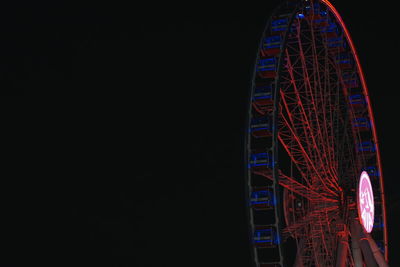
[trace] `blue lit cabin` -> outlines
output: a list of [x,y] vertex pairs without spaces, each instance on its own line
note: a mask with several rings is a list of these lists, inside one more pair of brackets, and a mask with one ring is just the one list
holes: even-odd
[[342,73],[342,78],[343,84],[347,89],[354,88],[358,87],[359,83],[358,81],[358,77],[356,72],[348,71]]
[[377,214],[374,218],[374,225],[373,227],[377,229],[378,228],[382,229],[384,226],[384,222],[382,217],[381,216],[377,216]]
[[251,193],[251,197],[250,204],[255,210],[268,210],[273,209],[273,208],[276,204],[276,203],[272,189],[267,187],[263,187],[261,188],[253,188]]
[[349,96],[349,103],[353,108],[355,112],[358,112],[360,110],[364,110],[365,106],[366,106],[366,102],[363,94],[354,94]]
[[263,57],[274,56],[280,53],[280,48],[282,40],[282,39],[281,35],[277,35],[275,36],[265,37],[262,45],[261,56]]
[[360,117],[361,118],[357,118],[353,119],[352,124],[353,127],[358,131],[369,131],[371,127],[371,124],[369,119],[368,118]]
[[326,11],[320,11],[316,10],[314,14],[314,18],[313,23],[315,28],[318,29],[323,28],[321,27],[326,27],[329,25],[329,21],[328,16]]
[[384,242],[382,241],[376,241],[376,244],[380,250],[383,255],[385,252]]
[[274,57],[270,57],[272,58],[260,59],[259,60],[257,66],[257,70],[259,75],[263,78],[274,78],[276,75],[276,58]]
[[324,27],[327,27],[329,25],[328,18],[329,17],[320,17],[318,18],[313,20],[314,26],[317,29]]
[[283,14],[276,18],[271,21],[271,34],[276,35],[284,33],[288,28],[289,24],[289,21],[288,16],[289,18],[290,14]]
[[331,22],[326,25],[326,26],[321,28],[320,31],[320,32],[325,34],[328,39],[330,39],[337,38],[339,34],[339,29],[335,23]]
[[349,53],[341,53],[336,56],[336,62],[341,69],[348,69],[353,67],[353,63],[354,64],[352,55]]
[[265,137],[269,137],[272,136],[272,126],[269,118],[265,116],[261,117],[253,118],[251,120],[250,129],[251,135],[257,138]]
[[254,245],[257,247],[274,247],[281,242],[280,241],[280,240],[276,230],[275,231],[275,227],[271,226],[256,226],[254,231],[253,238]]
[[273,84],[271,83],[257,83],[255,86],[254,92],[252,98],[252,104],[255,110],[259,112],[261,114],[272,111],[273,105],[273,96],[272,92],[273,88]]
[[367,166],[369,167],[365,167],[364,170],[365,171],[367,171],[368,175],[373,178],[374,177],[379,177],[380,175],[379,171],[376,166]]
[[358,144],[358,151],[361,152],[373,153],[376,152],[376,148],[375,144],[371,141],[364,141]]
[[341,37],[337,37],[329,38],[327,40],[327,45],[328,49],[332,51],[332,50],[342,52],[347,48],[347,42],[340,36]]
[[253,171],[271,172],[272,171],[273,163],[271,154],[266,152],[262,152],[260,153],[252,153],[250,156],[248,167],[250,169]]

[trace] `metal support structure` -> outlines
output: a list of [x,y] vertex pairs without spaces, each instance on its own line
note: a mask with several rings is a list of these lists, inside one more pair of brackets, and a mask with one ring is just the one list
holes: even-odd
[[360,235],[358,230],[355,225],[357,222],[354,220],[356,219],[352,219],[350,223],[351,237],[352,249],[352,253],[354,264],[355,267],[363,267],[362,255],[358,241],[360,239]]
[[347,229],[344,229],[346,230],[338,233],[339,236],[338,240],[339,238],[337,253],[336,263],[336,267],[344,267],[346,266],[347,254],[349,250],[348,249],[348,236]]
[[373,254],[375,259],[379,266],[380,267],[389,267],[388,263],[385,260],[383,255],[378,247],[375,242],[370,235],[371,234],[365,233],[365,235],[368,241]]

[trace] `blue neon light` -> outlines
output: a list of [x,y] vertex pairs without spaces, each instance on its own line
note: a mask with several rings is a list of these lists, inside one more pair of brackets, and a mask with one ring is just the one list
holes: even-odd
[[269,131],[272,129],[265,127],[258,127],[256,128],[252,128],[251,131],[252,132],[263,130],[268,130]]
[[367,172],[370,176],[380,176],[380,174],[376,167],[372,166],[371,166],[364,168],[365,172],[366,170]]
[[338,33],[338,29],[339,30],[336,24],[331,22],[332,23],[328,23],[330,24],[322,29],[321,28],[321,32],[326,33],[332,33],[334,32]]
[[253,201],[250,203],[254,205],[255,204],[269,204],[272,202],[270,201]]
[[383,254],[385,250],[383,243],[384,242],[378,241],[376,243],[379,248],[380,249]]
[[[257,199],[250,202],[253,204],[263,204],[267,203],[269,204],[276,205],[276,200],[273,194],[273,192],[266,190],[261,190],[259,191],[255,191],[251,193],[251,199]],[[258,201],[258,199],[262,199],[260,198],[268,198],[268,201]]]
[[[272,229],[258,229],[260,230],[255,230],[254,235],[254,242],[257,243],[267,243],[280,244],[281,240],[280,236]],[[255,238],[261,238],[259,239],[255,240],[257,239]]]
[[364,95],[358,94],[350,96],[349,95],[349,100],[350,104],[365,104],[365,102],[363,96]]
[[276,244],[280,244],[281,243],[281,239],[279,235],[277,234],[275,234],[274,237],[275,237],[274,242]]
[[270,158],[268,154],[266,153],[254,153],[256,154],[252,154],[251,157],[252,160],[267,159],[269,159]]
[[265,49],[278,48],[280,47],[281,41],[281,37],[279,34],[278,36],[274,36],[265,38],[264,47]]
[[320,19],[316,19],[315,18],[314,23],[318,23],[316,24],[327,22],[327,18],[324,18]]
[[268,197],[272,196],[272,193],[266,190],[261,190],[263,191],[256,191],[252,192],[251,197],[254,198]]
[[258,99],[271,99],[272,97],[272,95],[262,95],[260,96],[253,96],[253,100]]
[[345,47],[345,41],[344,43],[342,37],[337,37],[339,38],[329,38],[328,41],[328,47],[337,47],[341,46]]
[[255,232],[259,238],[261,235],[261,233],[268,233],[272,232],[272,229],[268,228],[269,229],[256,229]]
[[270,154],[269,156],[268,153],[256,153],[250,155],[250,163],[248,164],[248,168],[259,166],[266,166],[270,168],[274,167],[273,166],[273,162],[271,160]]
[[357,118],[353,120],[353,126],[356,127],[360,127],[369,128],[371,127],[371,123],[370,123],[369,119],[365,118]]
[[263,71],[266,70],[274,70],[276,69],[275,62],[275,58],[266,58],[268,59],[263,59],[259,60],[258,69]]
[[264,240],[254,240],[255,243],[270,243],[273,241],[271,239],[268,239]]
[[271,22],[272,26],[279,26],[283,25],[288,24],[288,19],[286,18],[282,19],[278,19]]
[[361,143],[360,143],[358,147],[358,150],[361,152],[374,152],[376,151],[375,144],[370,141],[366,141]]

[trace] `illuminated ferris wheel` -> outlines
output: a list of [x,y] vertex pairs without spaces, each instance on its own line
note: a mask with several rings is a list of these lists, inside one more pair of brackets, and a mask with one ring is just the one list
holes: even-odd
[[372,110],[364,75],[350,35],[336,9],[326,0],[288,0],[277,7],[271,16],[264,31],[257,56],[252,86],[248,117],[248,131],[246,143],[248,210],[253,261],[256,267],[299,266],[388,266],[388,248],[384,188],[378,142]]

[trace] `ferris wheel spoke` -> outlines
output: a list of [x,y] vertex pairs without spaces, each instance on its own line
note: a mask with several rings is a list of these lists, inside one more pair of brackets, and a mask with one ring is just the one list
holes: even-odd
[[[293,135],[301,138],[302,147],[305,152],[307,150],[308,158],[313,161],[313,166],[318,166],[318,170],[315,168],[316,173],[322,173],[324,177],[319,176],[319,183],[322,183],[325,187],[329,187],[336,191],[340,191],[335,173],[330,170],[335,167],[332,163],[328,163],[325,154],[323,154],[317,149],[319,140],[324,140],[329,138],[322,136],[321,132],[313,126],[316,120],[312,121],[308,115],[310,113],[309,108],[306,108],[305,105],[310,106],[310,103],[302,103],[306,101],[301,96],[300,90],[305,90],[306,85],[302,84],[298,85],[293,70],[298,68],[292,65],[288,50],[286,50],[287,66],[289,76],[291,80],[292,90],[281,90],[281,97],[288,119],[284,122],[291,126],[293,130]],[[325,143],[323,146],[326,147]]]
[[[309,186],[311,186],[311,182],[309,181],[307,173],[311,169],[315,175],[320,177],[318,178],[325,187],[328,192],[334,196],[338,196],[337,192],[328,186],[320,175],[320,173],[317,169],[314,162],[311,158],[306,150],[303,145],[303,143],[300,138],[295,129],[291,126],[294,124],[289,122],[283,115],[282,117],[282,122],[278,138],[280,142],[284,147],[288,154],[291,158],[293,163],[295,164],[302,175],[302,178],[306,181]],[[285,100],[283,99],[284,104],[286,104]]]
[[[279,185],[294,193],[295,193],[311,201],[324,201],[328,202],[337,203],[337,199],[328,195],[324,195],[316,192],[305,185],[304,185],[297,181],[299,180],[292,177],[286,175],[282,172],[278,170],[279,180]],[[263,176],[272,181],[273,181],[273,177],[271,172],[267,171],[259,170],[260,171],[255,170],[253,173],[258,175]]]
[[[300,63],[302,69],[304,94],[307,95],[307,101],[302,102],[304,117],[308,119],[308,124],[310,129],[309,133],[310,139],[312,142],[312,147],[322,147],[324,152],[323,155],[319,149],[315,150],[321,164],[324,168],[328,178],[334,187],[338,187],[336,182],[338,179],[331,170],[334,168],[334,163],[331,159],[331,154],[333,149],[330,142],[331,138],[325,130],[328,119],[324,113],[326,107],[319,102],[325,97],[318,97],[317,92],[323,92],[320,79],[320,70],[322,67],[317,59],[316,40],[314,36],[313,27],[310,27],[311,39],[304,38],[306,42],[305,44],[301,37],[305,35],[298,35],[298,47]],[[302,48],[306,45],[306,49]],[[325,128],[322,127],[324,123]]]
[[296,256],[293,267],[304,267],[302,254],[305,252],[305,239],[300,239],[300,240],[297,245],[297,249]]
[[333,203],[326,205],[326,207],[309,211],[302,217],[297,220],[284,228],[283,231],[284,237],[286,238],[291,235],[295,235],[296,237],[303,238],[307,238],[311,236],[309,232],[308,233],[306,228],[310,225],[310,221],[311,222],[321,221],[321,218],[325,216],[326,213],[337,213],[339,209],[339,207],[338,203]]
[[[314,27],[310,27],[311,31],[310,32],[312,37],[310,41],[312,50],[313,70],[314,83],[313,90],[315,92],[311,92],[312,104],[318,127],[319,139],[321,146],[325,148],[326,156],[326,160],[330,171],[336,185],[338,180],[337,171],[337,161],[334,160],[335,156],[334,141],[333,123],[332,116],[334,107],[331,103],[332,96],[338,95],[333,93],[329,81],[332,71],[327,64],[329,63],[328,51],[321,48],[319,53],[317,50],[316,37],[314,31]],[[319,62],[323,59],[323,63]],[[314,93],[315,97],[313,97]]]

